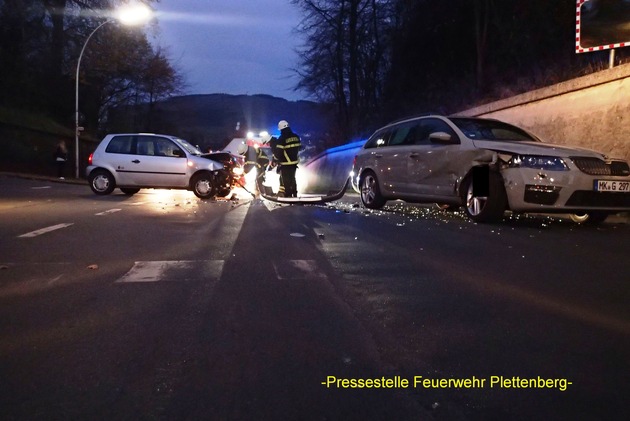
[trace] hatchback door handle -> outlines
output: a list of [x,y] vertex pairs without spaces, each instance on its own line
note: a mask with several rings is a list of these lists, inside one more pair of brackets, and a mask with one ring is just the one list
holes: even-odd
[[416,158],[420,155],[417,153],[410,153],[409,156],[411,158]]
[[376,158],[380,158],[384,156],[381,154],[374,154],[375,159]]
[[140,160],[136,159],[130,162],[135,163],[137,163],[135,164],[140,163]]

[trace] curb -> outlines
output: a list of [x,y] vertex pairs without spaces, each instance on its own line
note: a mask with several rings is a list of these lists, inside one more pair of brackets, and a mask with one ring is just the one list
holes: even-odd
[[87,180],[83,179],[69,178],[60,179],[56,177],[41,175],[24,173],[8,172],[0,172],[0,176],[19,178],[33,180],[39,180],[60,183],[70,184],[87,185]]

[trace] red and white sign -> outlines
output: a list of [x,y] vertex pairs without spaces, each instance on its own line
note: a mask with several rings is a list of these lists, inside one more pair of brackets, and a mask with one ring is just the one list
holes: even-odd
[[576,53],[591,52],[630,46],[630,1],[626,0],[577,0],[576,17]]

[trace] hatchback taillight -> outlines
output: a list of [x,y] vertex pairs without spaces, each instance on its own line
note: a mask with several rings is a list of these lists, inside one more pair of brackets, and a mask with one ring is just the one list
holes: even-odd
[[93,159],[93,153],[90,153],[89,157],[88,158],[88,165],[92,165]]

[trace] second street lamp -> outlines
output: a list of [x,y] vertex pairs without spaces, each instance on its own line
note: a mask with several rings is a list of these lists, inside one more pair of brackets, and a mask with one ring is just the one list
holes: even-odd
[[109,19],[97,26],[89,35],[83,45],[77,62],[75,82],[75,178],[79,178],[80,167],[79,140],[80,132],[84,129],[80,126],[79,111],[79,89],[80,67],[82,58],[89,41],[96,32],[106,24],[118,21],[125,25],[139,25],[148,22],[152,17],[152,11],[145,4],[137,4],[137,5],[121,7],[117,12],[115,19]]

